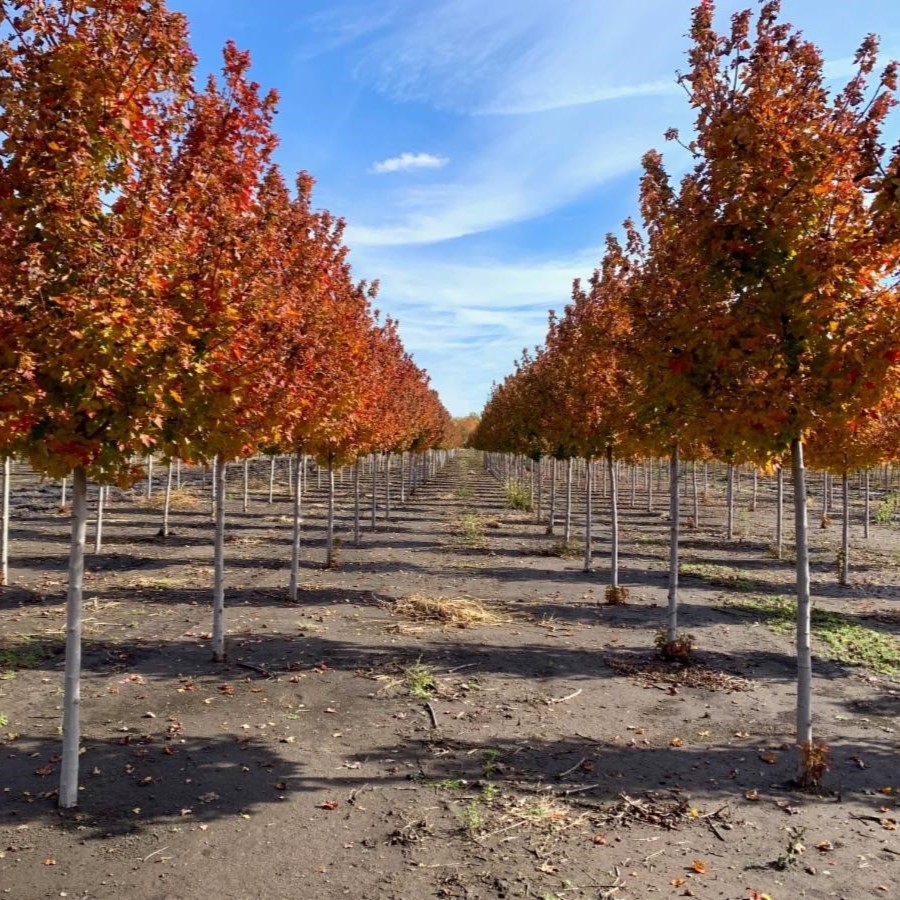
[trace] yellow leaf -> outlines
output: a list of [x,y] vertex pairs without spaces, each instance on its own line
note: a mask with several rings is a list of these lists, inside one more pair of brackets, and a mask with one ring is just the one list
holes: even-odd
[[707,872],[707,866],[705,862],[699,859],[694,859],[692,862],[691,867],[693,871],[699,874],[703,874]]
[[679,747],[683,746],[684,742],[683,738],[677,737],[673,737],[670,741],[670,746],[675,747]]

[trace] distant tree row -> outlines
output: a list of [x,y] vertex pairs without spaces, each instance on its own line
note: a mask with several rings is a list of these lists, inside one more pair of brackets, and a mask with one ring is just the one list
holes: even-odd
[[[855,57],[856,73],[840,93],[828,93],[820,51],[780,19],[778,1],[734,15],[726,34],[713,29],[714,3],[703,2],[693,10],[688,71],[678,78],[696,114],[693,137],[684,143],[673,129],[665,135],[685,148],[694,164],[678,184],[673,184],[657,151],[645,154],[640,189],[640,228],[626,220],[623,240],[609,234],[602,262],[586,282],[577,281],[562,318],[552,314],[545,345],[523,356],[514,373],[495,387],[471,442],[476,447],[539,457],[607,459],[615,497],[615,459],[667,455],[671,464],[671,534],[668,643],[677,641],[678,459],[715,459],[767,468],[792,467],[795,503],[798,673],[797,737],[802,749],[812,751],[810,612],[805,466],[808,462],[844,477],[845,498],[848,472],[898,458],[900,422],[900,145],[887,154],[882,143],[882,125],[895,102],[897,64],[876,73],[877,40],[867,36]],[[614,551],[612,586],[617,586]]]

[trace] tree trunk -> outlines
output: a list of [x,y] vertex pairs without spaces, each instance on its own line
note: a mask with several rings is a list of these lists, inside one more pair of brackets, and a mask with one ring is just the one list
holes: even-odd
[[326,539],[326,557],[325,564],[327,568],[333,567],[335,563],[334,552],[334,529],[335,507],[335,480],[333,463],[330,459],[327,470],[328,492],[327,522]]
[[62,478],[61,491],[60,508],[63,509],[66,507],[67,493],[67,477]]
[[870,532],[870,471],[867,469],[864,476],[864,538],[868,540]]
[[146,496],[148,499],[152,496],[153,476],[153,457],[152,454],[148,457],[148,472],[147,479]]
[[697,473],[696,460],[692,460],[691,467],[693,494],[694,528],[699,530],[700,524],[700,516],[699,489]]
[[376,531],[377,501],[377,462],[376,453],[371,454],[371,473],[372,477],[371,504],[371,530]]
[[587,460],[585,468],[585,512],[584,535],[584,554],[583,571],[587,573],[591,571],[592,567],[592,483],[593,469],[591,460]]
[[292,528],[291,551],[291,565],[289,587],[289,599],[293,602],[298,602],[298,588],[302,525],[302,491],[297,489],[292,498]]
[[611,543],[610,566],[610,583],[612,588],[617,589],[619,585],[618,559],[619,547],[618,493],[618,482],[612,448],[607,448],[607,458],[609,477],[609,490],[611,514]]
[[102,533],[103,523],[104,501],[106,488],[102,484],[98,489],[97,500],[95,537],[94,546],[94,553],[99,554],[102,549]]
[[783,468],[780,464],[777,469],[776,492],[776,553],[778,559],[782,559],[783,553],[783,520],[784,498],[784,472]]
[[180,491],[182,485],[181,483],[182,463],[181,459],[176,459],[175,463],[176,485]]
[[568,457],[566,468],[566,499],[564,529],[564,543],[567,548],[571,541],[572,501],[572,489],[573,461],[572,457]]
[[169,526],[171,499],[173,480],[173,474],[174,464],[170,460],[168,468],[165,495],[164,499],[162,527],[160,532],[162,537],[167,537],[169,534]]
[[0,586],[6,586],[9,580],[8,563],[9,530],[10,506],[11,457],[3,457],[2,466],[2,485],[0,485]]
[[841,561],[839,573],[839,583],[843,586],[848,585],[849,575],[850,520],[849,491],[849,476],[845,470],[842,474],[842,538]]
[[87,525],[87,480],[84,468],[78,466],[73,473],[72,498],[73,504],[66,615],[66,645],[63,706],[63,742],[60,772],[59,803],[60,808],[74,808],[78,802],[78,784],[80,725],[80,681],[83,583],[85,546]]
[[647,509],[651,514],[653,511],[653,468],[652,461],[648,461],[647,476],[647,494],[648,502]]
[[210,515],[214,522],[215,521],[217,505],[218,482],[217,473],[217,457],[214,457],[210,465],[211,471],[211,500]]
[[385,469],[385,519],[390,521],[391,513],[391,461],[392,455],[390,452],[386,454]]
[[803,442],[799,439],[793,439],[791,444],[794,491],[797,617],[796,649],[798,674],[796,719],[797,744],[811,744],[812,738],[812,670],[810,637],[811,623],[810,580],[808,548],[808,528],[805,472],[803,454]]
[[276,458],[273,454],[270,459],[269,485],[268,494],[268,503],[272,505],[274,497],[274,481],[276,461]]
[[224,572],[225,520],[226,462],[220,455],[214,459],[215,483],[215,518],[213,603],[212,650],[214,661],[221,662],[225,661],[225,617]]
[[551,463],[551,475],[549,521],[547,533],[553,536],[555,528],[557,473],[557,460],[554,456]]
[[671,643],[675,641],[677,636],[678,597],[679,529],[679,501],[678,484],[679,464],[678,445],[673,448],[670,458],[670,529],[668,607],[667,641]]
[[401,506],[405,505],[406,499],[406,468],[405,464],[406,460],[406,455],[405,451],[401,451],[399,460],[400,472],[400,502]]
[[361,541],[360,517],[361,497],[361,458],[357,458],[354,467],[354,544],[358,547]]
[[536,509],[537,523],[542,524],[542,505],[543,483],[543,471],[542,458],[539,457],[536,462],[536,480],[537,502]]
[[753,473],[752,492],[751,511],[755,512],[757,510],[758,494],[758,470],[754,467]]
[[249,494],[249,458],[245,458],[243,462],[243,493],[242,510],[245,514],[248,510]]
[[726,507],[727,507],[727,521],[726,536],[728,540],[732,540],[734,536],[734,468],[733,464],[729,462],[727,465]]

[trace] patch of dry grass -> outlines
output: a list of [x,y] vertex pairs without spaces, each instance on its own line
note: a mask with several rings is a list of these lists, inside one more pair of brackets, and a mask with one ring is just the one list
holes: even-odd
[[438,625],[449,625],[461,628],[483,625],[498,625],[511,621],[484,601],[472,598],[460,597],[429,597],[416,593],[389,603],[389,608],[397,614],[413,621]]
[[[199,496],[193,488],[172,488],[170,500],[170,511],[193,511],[209,505],[209,498]],[[149,499],[143,495],[136,497],[134,502],[137,506],[148,507],[161,510],[165,503],[165,488],[157,488]]]

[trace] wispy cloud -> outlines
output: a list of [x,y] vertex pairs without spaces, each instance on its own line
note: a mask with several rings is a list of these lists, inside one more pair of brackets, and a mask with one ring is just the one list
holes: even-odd
[[378,174],[392,173],[416,169],[434,169],[441,168],[449,162],[449,158],[427,153],[415,153],[405,152],[397,156],[373,163],[370,168],[371,172]]

